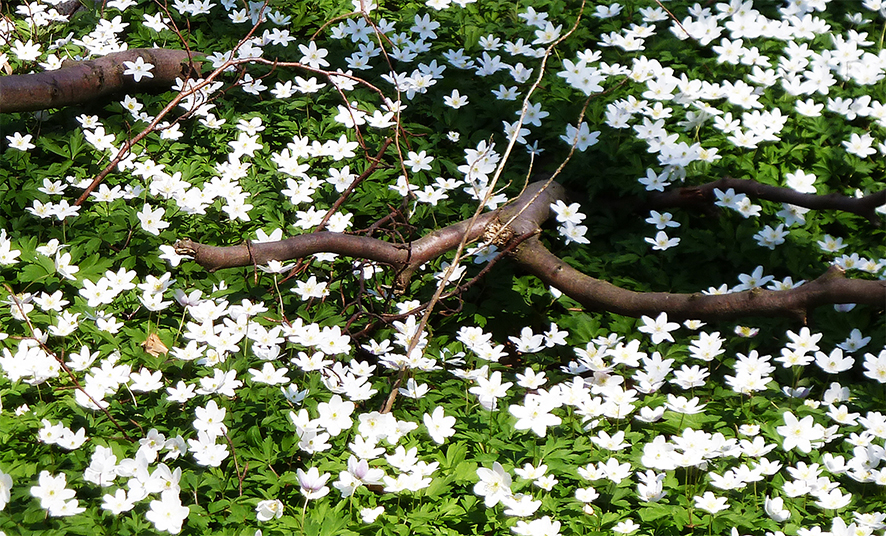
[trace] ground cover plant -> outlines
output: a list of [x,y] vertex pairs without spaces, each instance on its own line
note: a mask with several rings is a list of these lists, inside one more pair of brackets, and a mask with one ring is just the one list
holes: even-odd
[[886,156],[886,3],[808,0],[778,3],[630,0],[606,4],[553,1],[302,2],[166,1],[44,2],[5,4],[0,15],[0,381],[0,530],[4,534],[379,534],[869,535],[886,530],[886,369],[884,213]]

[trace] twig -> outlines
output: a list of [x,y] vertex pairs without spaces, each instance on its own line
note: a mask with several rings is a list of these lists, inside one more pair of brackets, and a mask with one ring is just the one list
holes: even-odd
[[373,173],[379,164],[384,153],[392,142],[392,138],[386,138],[376,156],[370,165],[360,176],[355,179],[336,201],[326,214],[319,224],[315,228],[313,232],[317,232],[321,231],[325,228],[326,224],[331,217],[342,205],[353,191],[367,178]]
[[239,496],[242,497],[243,493],[242,485],[246,475],[246,471],[248,470],[248,462],[247,462],[242,475],[240,471],[235,448],[227,432],[225,430],[223,434],[227,441],[231,449],[236,472],[238,477],[238,482]]
[[[40,345],[41,349],[56,360],[72,381],[76,389],[84,394],[95,406],[99,408],[119,431],[127,441],[133,442],[133,439],[127,434],[125,430],[108,411],[105,407],[100,404],[92,395],[85,390],[70,369],[58,355],[54,352],[42,341],[35,336],[36,331],[27,315],[23,309],[21,302],[16,297],[9,284],[2,284],[12,297],[14,304],[23,318],[24,318],[33,336],[22,339],[35,341]],[[130,422],[136,425],[143,432],[143,428],[137,423],[130,419]]]

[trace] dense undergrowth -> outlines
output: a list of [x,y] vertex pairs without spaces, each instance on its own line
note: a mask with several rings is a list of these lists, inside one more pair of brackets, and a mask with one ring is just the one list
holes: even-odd
[[[74,202],[130,139],[144,130],[183,87],[61,109],[0,115],[0,296],[0,529],[7,534],[490,534],[786,534],[881,535],[886,524],[886,357],[882,309],[846,304],[814,310],[807,328],[790,319],[748,318],[736,323],[669,322],[666,316],[637,319],[587,310],[501,260],[469,289],[438,303],[421,331],[419,314],[390,318],[430,299],[445,273],[448,287],[476,276],[496,251],[472,243],[455,271],[452,252],[418,272],[403,295],[392,294],[394,272],[359,259],[319,255],[303,261],[208,273],[170,247],[181,237],[221,246],[311,232],[359,174],[377,166],[326,222],[328,231],[358,231],[402,243],[471,216],[481,203],[493,209],[517,194],[529,177],[552,173],[568,158],[557,178],[571,193],[544,237],[553,252],[588,274],[632,290],[722,293],[753,288],[788,289],[838,263],[853,278],[884,278],[884,230],[855,214],[804,209],[720,191],[717,212],[632,212],[614,200],[734,176],[811,193],[857,196],[883,190],[886,119],[886,15],[878,0],[706,3],[628,0],[606,6],[563,1],[391,2],[355,8],[337,1],[259,3],[113,0],[58,18],[51,2],[6,5],[0,25],[0,62],[16,74],[55,69],[64,58],[91,58],[127,48],[186,47],[202,55],[204,77],[233,57],[230,68],[163,117],[79,207]],[[127,76],[150,77],[151,65],[127,64]],[[372,159],[388,137],[394,140],[375,165]]]

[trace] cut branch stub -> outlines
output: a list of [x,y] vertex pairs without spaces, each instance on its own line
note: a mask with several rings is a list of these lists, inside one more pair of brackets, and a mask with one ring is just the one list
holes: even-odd
[[[199,77],[199,63],[193,61],[192,54],[183,50],[161,49],[133,49],[108,55],[94,60],[80,62],[52,71],[22,75],[0,76],[0,113],[25,112],[84,103],[113,93],[125,91],[143,91],[154,88],[169,89],[177,78]],[[137,83],[132,76],[122,74],[125,69],[123,62],[135,61],[139,57],[154,66],[151,70],[152,78],[144,77]]]

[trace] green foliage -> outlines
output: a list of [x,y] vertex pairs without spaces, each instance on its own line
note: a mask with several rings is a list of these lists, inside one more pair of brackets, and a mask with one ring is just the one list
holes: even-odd
[[[856,278],[884,278],[884,230],[849,212],[813,211],[791,225],[782,204],[762,200],[703,213],[676,208],[666,232],[681,242],[655,251],[655,215],[633,209],[653,194],[636,179],[661,174],[673,188],[703,184],[724,175],[797,188],[810,173],[817,194],[863,195],[883,190],[886,165],[862,146],[883,152],[885,85],[865,82],[866,68],[882,78],[882,16],[850,2],[818,2],[807,23],[828,24],[806,37],[786,7],[758,1],[774,35],[744,36],[745,61],[725,61],[734,14],[728,4],[665,3],[679,25],[653,1],[625,0],[620,12],[558,0],[517,3],[493,0],[435,9],[448,2],[388,1],[364,18],[339,1],[269,1],[260,23],[258,3],[132,3],[118,1],[86,5],[65,23],[9,10],[14,33],[0,25],[1,55],[17,75],[44,68],[51,56],[100,56],[120,46],[186,48],[206,56],[204,77],[237,46],[236,65],[172,110],[117,163],[83,204],[70,208],[127,142],[147,127],[179,91],[134,94],[63,110],[0,115],[0,300],[0,530],[9,535],[138,535],[171,532],[193,535],[613,534],[812,534],[815,526],[834,533],[872,533],[884,508],[884,321],[881,308],[818,308],[804,332],[788,318],[667,327],[661,339],[650,317],[639,320],[581,307],[500,258],[489,273],[473,282],[488,259],[471,243],[459,277],[469,288],[436,304],[420,338],[415,335],[421,315],[402,316],[433,296],[451,252],[419,269],[403,296],[393,294],[394,270],[363,259],[316,255],[286,265],[205,270],[169,249],[181,237],[220,246],[304,234],[335,206],[327,227],[403,244],[473,215],[488,186],[490,207],[518,195],[529,177],[555,172],[585,216],[546,227],[541,238],[558,257],[591,276],[636,292],[710,292],[734,288],[758,268],[785,284],[814,279],[836,262]],[[791,94],[785,63],[804,45],[835,81]],[[507,154],[502,124],[518,121],[526,97],[525,140]],[[545,23],[527,24],[534,11],[545,14],[564,40],[546,52]],[[599,80],[600,88],[586,91],[567,72],[574,67]],[[767,248],[760,233],[784,222],[784,241]],[[745,105],[725,87],[747,81],[755,88]],[[570,133],[581,117],[589,130],[572,151]],[[738,140],[730,122],[761,135],[750,142]],[[799,112],[805,99],[823,106],[819,116]],[[863,51],[846,66],[823,58]],[[854,362],[828,371],[827,359],[844,355]],[[491,167],[479,177],[465,170],[485,158]],[[322,50],[324,61],[311,65],[308,42]],[[779,67],[780,81],[766,85],[764,69]],[[69,503],[39,500],[51,487]],[[798,83],[813,82],[813,69],[801,65]],[[448,104],[455,91],[469,99],[465,108]],[[503,500],[482,486],[498,478]],[[347,66],[354,82],[328,77]],[[454,54],[460,48],[473,66],[460,68]],[[668,99],[655,94],[655,82],[671,87]],[[16,39],[41,45],[36,58]],[[693,39],[675,39],[682,27],[699,33]],[[795,416],[805,427],[786,432]],[[706,40],[704,24],[721,37]],[[365,174],[346,199],[343,190]],[[403,77],[395,90],[390,69]],[[726,501],[721,511],[705,497]]]

